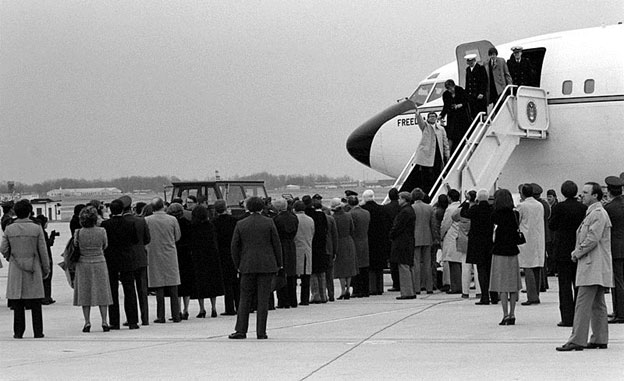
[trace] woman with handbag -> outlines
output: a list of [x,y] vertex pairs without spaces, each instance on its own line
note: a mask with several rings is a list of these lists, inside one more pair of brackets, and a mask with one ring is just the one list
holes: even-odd
[[522,288],[521,283],[518,257],[519,251],[518,246],[519,242],[518,213],[513,210],[514,206],[511,194],[507,189],[500,189],[495,192],[492,216],[492,221],[495,226],[494,234],[495,236],[492,251],[492,260],[490,280],[490,291],[499,293],[504,316],[499,325],[515,325],[515,306],[518,299],[518,291]]
[[79,250],[79,256],[72,255],[75,266],[74,295],[73,306],[82,306],[84,321],[83,332],[88,333],[91,327],[90,316],[91,306],[98,306],[100,311],[103,332],[107,332],[111,329],[107,322],[107,316],[108,306],[113,303],[107,266],[103,251],[107,246],[107,237],[105,229],[96,226],[99,217],[96,209],[92,206],[87,206],[81,210],[79,217],[82,228],[75,231],[74,236],[74,242],[75,250]]

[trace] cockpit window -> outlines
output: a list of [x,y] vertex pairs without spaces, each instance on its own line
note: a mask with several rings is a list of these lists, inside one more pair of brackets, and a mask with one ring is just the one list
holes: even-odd
[[433,87],[433,84],[421,84],[412,95],[409,99],[414,102],[417,106],[419,106],[425,103],[432,87]]
[[436,83],[434,88],[429,99],[428,98],[427,102],[431,102],[441,97],[445,90],[444,83],[445,82],[439,82],[437,83]]

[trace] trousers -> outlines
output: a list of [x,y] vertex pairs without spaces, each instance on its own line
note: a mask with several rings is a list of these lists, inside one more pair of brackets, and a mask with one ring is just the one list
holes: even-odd
[[333,262],[328,268],[325,274],[325,275],[327,294],[329,301],[333,301],[335,297],[334,279]]
[[489,262],[477,265],[478,275],[477,275],[481,291],[481,302],[489,302],[496,303],[500,300],[497,292],[489,292],[489,285],[491,270],[491,260]]
[[473,278],[473,270],[474,272],[474,276],[475,290],[477,294],[482,294],[480,285],[479,281],[478,270],[476,265],[469,263],[462,263],[462,294],[470,295],[470,285]]
[[575,282],[576,274],[577,264],[569,260],[565,261],[558,261],[557,266],[558,270],[559,302],[559,306],[561,318],[561,322],[567,325],[573,324],[575,312],[575,305],[577,297],[577,291]]
[[573,330],[568,342],[583,346],[587,346],[588,340],[589,328],[591,323],[592,334],[589,342],[601,344],[608,344],[608,325],[607,310],[604,297],[604,287],[597,285],[591,286],[580,286],[578,292],[574,317]]
[[420,292],[422,286],[429,292],[433,292],[433,283],[431,267],[431,245],[425,246],[416,246],[414,250],[414,265],[415,283],[416,287],[415,292]]
[[325,291],[326,289],[326,276],[325,271],[321,273],[312,273],[310,280],[310,288],[312,296],[312,302],[327,302],[327,296]]
[[127,320],[129,324],[138,324],[138,316],[137,299],[134,281],[134,271],[129,271],[119,272],[109,267],[109,280],[112,294],[113,304],[109,306],[109,321],[111,326],[116,327],[120,326],[119,293],[119,281],[121,281],[124,294],[124,308]]
[[624,258],[618,258],[612,260],[614,279],[614,287],[612,296],[615,318],[624,319]]
[[237,333],[247,333],[249,322],[249,315],[252,309],[252,303],[255,294],[257,298],[256,315],[256,332],[258,336],[266,335],[266,329],[269,306],[269,300],[272,294],[272,282],[274,275],[273,273],[249,273],[245,274],[241,274],[241,285],[240,300],[235,329]]
[[539,296],[541,279],[541,267],[536,267],[534,268],[524,268],[525,276],[525,281],[527,293],[527,298],[529,302],[540,302]]
[[165,286],[156,288],[157,313],[157,317],[160,321],[165,319],[165,307],[164,302],[165,288],[168,291],[170,299],[171,316],[174,321],[179,321],[180,317],[180,309],[177,286]]
[[43,325],[41,303],[41,299],[14,299],[10,301],[14,311],[14,319],[13,328],[15,337],[22,337],[25,331],[25,309],[27,305],[31,310],[33,332],[35,337],[41,337],[43,334]]
[[398,267],[399,267],[400,285],[400,293],[402,297],[410,297],[415,295],[415,273],[414,266],[409,265],[405,264],[399,264]]
[[149,325],[149,311],[148,294],[147,271],[147,266],[144,267],[140,267],[132,273],[134,282],[134,286],[136,287],[136,293],[138,300],[138,306],[139,306],[142,325]]

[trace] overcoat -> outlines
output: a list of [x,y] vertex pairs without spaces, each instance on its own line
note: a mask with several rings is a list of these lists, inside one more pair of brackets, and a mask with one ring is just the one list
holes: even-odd
[[329,267],[332,267],[334,259],[335,259],[338,248],[338,234],[336,222],[333,216],[326,214],[327,224],[328,222],[328,227],[326,245],[326,252],[330,263]]
[[[465,89],[470,102],[471,120],[481,111],[486,112],[487,108],[488,76],[485,68],[478,63],[476,63],[473,69],[466,67],[466,84]],[[477,97],[480,93],[483,97],[480,101]]]
[[584,218],[587,207],[583,204],[574,198],[569,198],[564,201],[558,203],[552,208],[551,217],[549,220],[549,227],[553,232],[553,250],[554,256],[557,261],[567,262],[571,261],[570,255],[575,248],[576,238],[576,232]]
[[9,263],[6,298],[11,299],[39,299],[44,298],[43,275],[49,273],[50,267],[46,244],[42,227],[29,219],[17,219],[5,229],[0,245],[0,251]]
[[128,213],[123,215],[124,219],[125,219],[134,223],[137,236],[137,242],[132,246],[135,254],[136,266],[138,268],[147,267],[148,263],[147,258],[147,252],[145,246],[149,243],[151,239],[147,225],[145,221],[144,217],[136,216],[130,213]]
[[192,266],[193,276],[193,286],[191,290],[190,297],[194,299],[201,298],[208,298],[220,296],[224,294],[223,280],[219,254],[216,241],[216,237],[214,225],[209,221],[204,221],[199,223],[192,223],[190,226],[190,233],[189,248]]
[[425,167],[433,167],[435,162],[436,148],[437,148],[443,161],[443,165],[449,157],[449,145],[446,130],[437,122],[432,125],[425,121],[423,121],[417,117],[422,134],[419,144],[416,150],[415,164]]
[[522,57],[519,63],[516,61],[515,57],[512,56],[507,62],[507,65],[514,85],[521,86],[534,86],[534,73],[529,59]]
[[[388,220],[390,224],[390,229],[391,229],[395,219],[399,212],[401,208],[397,200],[393,200],[383,206],[383,208],[386,213],[388,217]],[[392,241],[388,233],[387,256],[391,263],[396,263],[392,255]]]
[[488,201],[482,201],[468,208],[463,208],[461,212],[462,216],[471,220],[470,229],[468,235],[468,249],[466,258],[466,262],[481,265],[489,264],[491,260],[493,240],[493,234],[494,226],[491,217],[493,209]]
[[228,214],[220,214],[214,218],[213,223],[216,232],[216,236],[221,263],[221,268],[224,282],[235,280],[237,277],[237,270],[233,262],[231,254],[231,242],[234,230],[237,222],[236,218]]
[[334,278],[346,278],[354,276],[358,274],[358,268],[356,262],[355,245],[352,237],[354,229],[354,224],[351,214],[344,211],[343,208],[337,208],[333,215],[336,225],[338,236],[338,240],[336,256],[334,264]]
[[314,222],[314,233],[312,243],[312,273],[316,274],[323,273],[328,270],[330,257],[327,254],[327,245],[328,223],[325,213],[320,209],[311,209],[305,213],[312,218]]
[[170,286],[176,286],[180,284],[180,279],[176,246],[176,242],[180,239],[181,234],[178,222],[175,217],[171,216],[160,210],[145,218],[145,220],[150,231],[151,242],[147,245],[148,259],[148,286],[152,288]]
[[287,276],[296,276],[297,254],[294,239],[297,233],[299,221],[296,215],[289,211],[282,211],[274,217],[274,222],[278,231],[278,236],[279,234],[282,250],[283,267]]
[[134,221],[129,221],[120,215],[115,215],[101,223],[101,227],[105,229],[107,234],[108,244],[104,252],[109,271],[122,272],[128,272],[136,270],[138,261],[133,247],[138,241],[135,225]]
[[528,197],[518,205],[517,210],[519,213],[519,223],[520,229],[524,234],[527,242],[519,246],[520,252],[518,259],[520,268],[532,268],[543,267],[545,258],[545,248],[544,211],[543,205],[533,197]]
[[242,220],[238,221],[233,235],[231,247],[232,257],[235,265],[241,274],[262,273],[277,273],[278,269],[282,266],[282,251],[279,236],[273,220],[258,213],[251,213],[250,216]]
[[416,217],[414,233],[414,246],[430,246],[433,242],[433,229],[435,229],[435,217],[433,213],[433,207],[425,203],[421,200],[417,200],[412,205]]
[[445,211],[440,230],[442,242],[442,261],[457,262],[465,262],[465,254],[457,250],[457,239],[459,235],[459,221],[453,221],[452,217],[458,209],[460,205],[459,201],[450,203]]
[[[507,85],[512,85],[512,78],[510,74],[509,69],[505,60],[500,57],[496,57],[492,66],[489,58],[486,65],[487,68],[486,71],[489,81],[493,82],[493,84],[497,93],[496,95],[497,97],[501,95]],[[493,98],[493,94],[489,94],[489,103],[495,102],[498,100]],[[490,71],[490,64],[491,66],[491,74]]]
[[298,228],[294,239],[297,257],[296,260],[296,275],[308,275],[312,274],[312,242],[314,235],[314,221],[302,211],[303,212],[296,212],[296,216],[298,219]]
[[369,255],[368,229],[370,221],[370,213],[362,208],[358,205],[353,207],[349,212],[352,216],[354,223],[354,233],[353,238],[355,243],[357,264],[358,268],[362,268],[369,267],[370,262]]
[[388,250],[387,246],[389,243],[388,239],[391,226],[391,221],[389,221],[387,213],[384,211],[382,206],[373,201],[367,201],[362,207],[362,209],[367,210],[370,215],[370,221],[368,229],[369,257],[369,267],[373,270],[381,270],[385,268],[387,263],[388,258],[386,254]]
[[[441,113],[440,118],[446,117],[446,127],[447,137],[457,143],[466,133],[472,121],[469,102],[467,95],[464,89],[459,86],[455,86],[455,97],[448,90],[444,92],[442,96],[444,105]],[[462,105],[458,108],[454,108],[458,105]]]
[[399,264],[413,266],[414,264],[414,234],[415,220],[416,218],[414,210],[409,204],[405,204],[401,208],[394,220],[393,225],[390,231],[390,235],[392,242],[392,258]]
[[505,256],[514,256],[519,254],[518,246],[516,242],[518,225],[517,223],[518,213],[510,209],[503,209],[501,210],[494,210],[491,217],[492,221],[495,226],[495,234],[492,252],[494,255]]
[[611,251],[612,259],[624,259],[624,196],[621,195],[616,197],[603,207],[608,213],[612,225],[611,230]]
[[578,260],[576,278],[576,287],[597,285],[610,288],[614,286],[613,281],[613,273],[611,253],[611,223],[608,214],[600,202],[596,202],[588,207],[585,218],[577,230],[577,238],[574,252],[572,253]]

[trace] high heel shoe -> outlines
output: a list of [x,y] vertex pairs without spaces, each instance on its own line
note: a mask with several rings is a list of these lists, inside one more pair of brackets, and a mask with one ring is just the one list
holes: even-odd
[[211,314],[211,318],[216,318],[218,315],[216,310],[212,310]]
[[348,291],[345,295],[344,293],[344,300],[349,300],[351,295],[350,294]]
[[510,316],[507,319],[507,321],[506,325],[515,325],[515,316]]
[[111,328],[108,324],[104,323],[106,324],[102,324],[103,333],[104,332],[109,332]]
[[83,328],[82,331],[84,333],[89,333],[90,331],[91,325],[90,323],[86,323]]
[[206,316],[206,311],[204,310],[205,311],[200,311],[200,313],[195,317],[198,318],[205,318]]
[[189,313],[188,312],[184,312],[180,314],[180,319],[183,320],[188,320],[189,316]]
[[500,323],[498,324],[502,326],[503,325],[507,325],[508,316],[504,316]]
[[342,295],[341,295],[336,299],[340,300],[343,300],[345,298],[344,294]]

